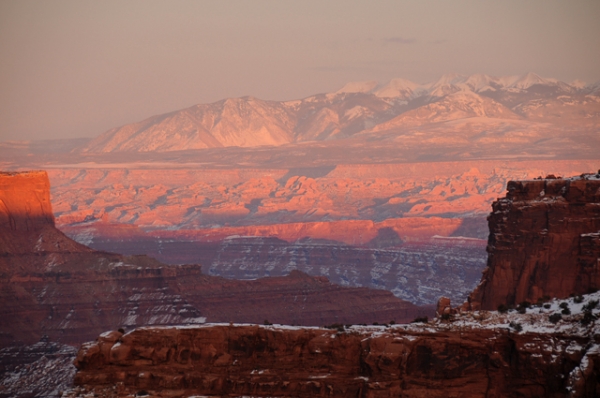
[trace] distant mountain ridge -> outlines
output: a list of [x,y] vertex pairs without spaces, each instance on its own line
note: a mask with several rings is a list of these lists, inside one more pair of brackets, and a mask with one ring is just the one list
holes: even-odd
[[[405,79],[394,79],[383,86],[374,81],[349,83],[336,92],[316,95],[293,101],[265,101],[253,97],[231,98],[212,103],[196,105],[185,109],[151,117],[145,120],[112,129],[94,139],[82,148],[83,152],[97,153],[116,152],[161,152],[204,148],[278,146],[302,142],[352,138],[363,139],[368,136],[380,137],[381,132],[391,132],[395,137],[416,126],[437,126],[442,123],[473,118],[484,118],[487,130],[505,131],[506,127],[502,120],[520,120],[526,123],[537,123],[551,121],[568,130],[600,126],[600,83],[585,85],[575,81],[572,85],[554,79],[541,77],[531,72],[521,76],[497,77],[480,74],[467,76],[447,73],[432,83],[418,84]],[[541,130],[538,125],[531,130]]]

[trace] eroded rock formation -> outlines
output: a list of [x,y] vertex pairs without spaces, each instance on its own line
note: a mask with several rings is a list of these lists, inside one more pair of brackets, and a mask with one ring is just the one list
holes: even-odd
[[525,397],[559,397],[568,396],[591,397],[600,391],[600,341],[585,332],[577,334],[525,332],[519,333],[507,327],[486,327],[465,318],[451,325],[443,323],[387,327],[353,327],[342,331],[303,328],[226,325],[184,328],[142,328],[124,335],[118,332],[108,332],[99,337],[96,342],[83,344],[75,361],[78,371],[71,396],[80,396],[92,392],[105,396],[125,396],[143,391],[159,397],[202,395],[212,396],[295,397],[445,397],[453,396],[486,397],[520,396]]
[[489,218],[490,233],[488,245],[488,267],[479,286],[469,297],[470,309],[496,309],[500,304],[513,305],[526,301],[534,302],[543,297],[566,297],[572,294],[582,294],[600,288],[600,173],[565,179],[548,178],[544,179],[509,182],[507,196],[493,203],[493,210]]
[[373,327],[345,327],[337,324],[337,330],[229,324],[183,328],[142,328],[128,333],[108,332],[81,347],[75,363],[79,370],[75,378],[77,386],[68,396],[83,396],[91,392],[117,397],[144,391],[160,397],[199,394],[215,396],[349,397],[422,397],[472,396],[477,397],[597,397],[600,393],[600,293],[549,302],[507,313],[479,310],[495,306],[495,300],[510,304],[523,300],[535,301],[546,295],[565,297],[572,293],[579,294],[598,287],[600,174],[568,179],[546,179],[510,183],[507,197],[496,202],[490,220],[490,268],[470,299],[472,313],[450,308],[450,299],[442,298],[438,304],[438,319],[420,324]]
[[[201,263],[208,274],[243,279],[284,275],[295,268],[314,276],[326,276],[334,283],[350,286],[386,288],[402,299],[421,304],[434,304],[440,295],[449,296],[455,303],[463,302],[479,281],[487,259],[485,248],[488,233],[485,219],[493,200],[504,193],[507,181],[516,178],[533,178],[548,172],[575,175],[596,165],[597,161],[497,161],[377,164],[332,164],[328,166],[286,167],[268,167],[271,156],[243,155],[263,168],[232,166],[223,168],[192,166],[171,161],[128,163],[126,168],[99,164],[97,168],[57,168],[49,171],[53,186],[52,195],[58,226],[70,237],[93,248],[127,254],[146,254],[169,264]],[[435,235],[446,237],[479,237],[480,243],[464,245],[460,240],[430,240]]]
[[46,172],[0,173],[0,300],[3,304],[0,308],[0,346],[37,342],[44,333],[54,341],[77,343],[91,339],[104,330],[119,327],[130,328],[143,325],[188,324],[225,321],[261,323],[265,321],[306,325],[320,325],[336,323],[405,321],[432,312],[396,298],[389,291],[361,288],[344,288],[331,284],[325,277],[311,277],[298,271],[289,276],[248,281],[236,281],[202,274],[200,265],[168,266],[146,256],[126,256],[93,250],[71,240],[55,228],[49,198],[49,184]]

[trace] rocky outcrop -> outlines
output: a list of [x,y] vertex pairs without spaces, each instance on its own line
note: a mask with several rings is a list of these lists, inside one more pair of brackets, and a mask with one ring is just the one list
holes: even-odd
[[94,338],[100,331],[120,327],[129,328],[146,325],[192,324],[223,321],[262,323],[266,321],[306,325],[367,322],[409,321],[417,316],[430,313],[432,309],[423,309],[396,298],[389,291],[361,288],[348,289],[333,285],[324,277],[314,277],[298,272],[288,276],[250,281],[235,281],[203,274],[199,265],[166,265],[146,256],[128,256],[92,250],[69,239],[54,227],[50,203],[48,178],[44,172],[0,173],[0,199],[2,204],[0,230],[0,309],[0,347],[21,343],[35,343],[45,334],[52,340],[74,344]]
[[493,210],[489,218],[490,233],[487,250],[489,254],[487,267],[479,287],[469,296],[468,305],[471,309],[495,309],[500,305],[515,305],[525,301],[534,302],[543,297],[566,297],[572,294],[581,294],[600,289],[600,174],[584,174],[579,177],[563,179],[550,178],[509,182],[507,196],[493,203]]
[[[76,388],[67,396],[85,396],[91,392],[104,396],[121,397],[144,391],[156,397],[181,397],[193,395],[223,396],[284,397],[446,397],[450,396],[493,397],[517,396],[524,397],[591,397],[600,392],[600,339],[592,333],[594,326],[588,328],[574,327],[577,332],[565,333],[543,329],[542,325],[552,325],[539,317],[531,322],[541,327],[540,331],[518,331],[502,323],[509,321],[496,314],[481,313],[475,316],[464,315],[449,322],[378,327],[353,327],[336,330],[248,325],[219,325],[185,328],[141,328],[124,335],[116,331],[104,333],[96,341],[82,345],[75,361],[78,371],[75,378]],[[521,321],[535,316],[526,314]]]
[[[141,328],[126,334],[109,332],[82,346],[75,361],[78,371],[75,380],[77,387],[68,396],[84,396],[90,393],[117,397],[146,392],[158,396],[209,395],[307,397],[319,396],[360,397],[419,396],[443,397],[450,396],[594,397],[600,395],[600,293],[543,303],[545,296],[564,297],[598,287],[598,243],[600,236],[600,174],[568,179],[551,178],[509,183],[507,197],[495,203],[490,217],[489,266],[480,285],[469,298],[470,313],[453,309],[448,298],[438,300],[437,320],[418,319],[419,324],[375,327],[332,325],[336,330],[230,324],[183,328]],[[522,304],[518,311],[490,312],[481,309],[493,307],[501,297],[501,303],[514,304],[521,300],[538,301],[537,305]]]

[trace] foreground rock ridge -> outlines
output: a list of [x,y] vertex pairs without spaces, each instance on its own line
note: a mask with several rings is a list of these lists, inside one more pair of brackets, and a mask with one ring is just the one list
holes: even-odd
[[146,256],[127,256],[93,250],[70,239],[55,228],[51,205],[48,176],[44,171],[15,173],[0,173],[0,300],[0,348],[16,344],[32,344],[46,334],[52,341],[75,344],[91,339],[104,330],[121,327],[127,329],[144,325],[196,324],[206,322],[241,322],[262,323],[266,321],[303,325],[323,325],[337,322],[348,323],[406,321],[432,313],[432,309],[420,307],[394,297],[390,291],[362,288],[345,288],[331,284],[325,277],[312,277],[298,271],[285,276],[245,281],[230,280],[203,274],[200,265],[166,265]]
[[534,302],[544,297],[566,297],[572,294],[582,294],[600,289],[600,172],[596,174],[584,174],[579,177],[561,179],[551,178],[509,182],[507,195],[493,204],[493,211],[488,218],[490,230],[488,245],[488,265],[480,284],[469,297],[470,309],[496,310],[499,305],[515,305],[525,301]]
[[[207,396],[297,397],[463,397],[595,397],[600,395],[600,293],[588,293],[598,288],[600,215],[599,211],[600,173],[565,179],[552,178],[509,182],[507,197],[495,202],[490,217],[489,268],[469,300],[470,312],[450,308],[448,299],[440,300],[443,314],[434,321],[405,325],[364,326],[336,325],[330,329],[228,324],[181,327],[139,328],[126,334],[116,331],[103,333],[96,341],[82,345],[75,361],[78,371],[75,377],[76,387],[66,395],[73,397],[93,393],[105,396],[128,396],[145,393],[161,397],[200,395]],[[499,305],[520,303],[519,310],[489,311]]]
[[[93,393],[102,396],[130,396],[145,392],[158,397],[216,396],[287,397],[461,397],[595,397],[600,393],[600,331],[598,321],[584,323],[585,309],[598,302],[600,294],[596,293],[575,301],[571,299],[563,303],[557,300],[540,307],[525,309],[524,313],[470,312],[431,322],[388,326],[339,326],[337,330],[272,326],[226,324],[184,327],[140,328],[126,334],[115,331],[103,333],[95,342],[83,344],[74,363],[78,369],[75,379],[76,387],[66,395],[72,397]],[[573,313],[553,323],[552,318],[566,304]],[[592,309],[589,314],[597,318],[600,309]]]

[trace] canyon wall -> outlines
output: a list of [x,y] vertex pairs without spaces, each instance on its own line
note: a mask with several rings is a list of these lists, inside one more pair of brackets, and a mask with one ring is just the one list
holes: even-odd
[[68,238],[55,228],[49,198],[48,176],[43,172],[0,174],[0,198],[1,202],[0,244],[0,316],[3,320],[0,329],[0,346],[36,342],[44,335],[63,343],[79,343],[93,338],[102,330],[120,327],[130,328],[143,325],[189,324],[224,321],[261,323],[265,321],[307,325],[320,325],[338,322],[349,323],[409,321],[415,317],[432,313],[432,308],[421,308],[397,298],[387,291],[362,288],[344,288],[331,284],[325,277],[312,277],[297,271],[287,276],[249,281],[236,281],[203,274],[200,265],[166,265],[146,256],[128,256],[92,250]]
[[363,286],[388,290],[398,297],[418,305],[435,304],[440,296],[450,297],[453,302],[463,302],[480,280],[486,259],[483,240],[468,238],[448,238],[438,237],[425,242],[411,242],[387,246],[395,235],[387,236],[382,233],[379,238],[366,247],[347,245],[340,242],[314,239],[305,239],[290,243],[275,238],[231,237],[220,244],[212,257],[205,262],[207,273],[231,278],[244,279],[288,274],[293,268],[312,275],[323,275],[334,283],[346,286]]
[[[76,387],[66,396],[81,397],[93,392],[117,397],[146,392],[159,397],[200,394],[214,396],[349,397],[436,397],[459,396],[486,397],[597,397],[600,393],[600,292],[585,294],[599,287],[600,231],[600,177],[600,173],[565,179],[552,178],[509,182],[507,196],[495,202],[490,216],[489,267],[478,287],[469,298],[469,311],[453,310],[430,322],[401,325],[336,327],[337,330],[237,324],[137,329],[129,333],[106,332],[95,341],[82,345],[75,362],[78,369],[75,379]],[[566,297],[571,294],[581,295],[568,299],[556,299],[504,313],[486,310],[501,304],[514,304],[526,300],[534,302],[545,296]]]
[[[83,240],[95,231],[102,230],[102,235],[94,235],[91,246],[100,250],[110,250],[125,254],[145,253],[164,262],[175,264],[201,263],[205,272],[211,275],[239,279],[252,279],[264,277],[287,275],[291,270],[299,270],[314,276],[325,276],[333,283],[344,286],[366,287],[389,290],[398,297],[419,305],[434,304],[441,295],[451,298],[453,302],[462,302],[481,279],[481,271],[486,264],[485,240],[472,238],[435,236],[423,241],[402,241],[394,229],[385,227],[379,229],[377,235],[363,245],[352,245],[329,239],[302,238],[291,242],[274,237],[254,236],[242,233],[243,228],[234,228],[241,233],[221,238],[214,237],[215,232],[206,230],[216,240],[204,241],[195,240],[201,231],[184,235],[185,231],[166,231],[160,234],[141,234],[139,228],[93,224],[68,229]],[[367,221],[348,223],[368,226],[375,224]],[[371,231],[357,230],[357,236],[363,236]],[[432,224],[425,224],[425,229],[434,230]],[[456,225],[456,220],[450,219],[448,224]],[[309,230],[299,225],[297,230]],[[417,220],[407,220],[413,223]]]
[[76,388],[68,396],[84,396],[92,392],[104,396],[123,397],[143,391],[157,397],[211,396],[298,397],[460,397],[503,397],[510,396],[533,397],[592,397],[600,391],[600,341],[585,335],[566,335],[562,333],[512,332],[510,328],[487,328],[469,323],[452,327],[445,324],[380,327],[354,327],[340,331],[322,329],[228,325],[182,328],[141,328],[124,335],[116,331],[104,333],[94,342],[83,344],[74,363],[78,369],[75,379]]
[[543,297],[566,297],[572,294],[581,294],[600,289],[600,172],[596,174],[584,174],[579,177],[563,179],[545,179],[508,182],[508,195],[493,204],[493,210],[489,218],[490,233],[488,245],[488,267],[479,286],[469,297],[470,309],[496,309],[500,304],[515,305],[525,301],[534,302]]

